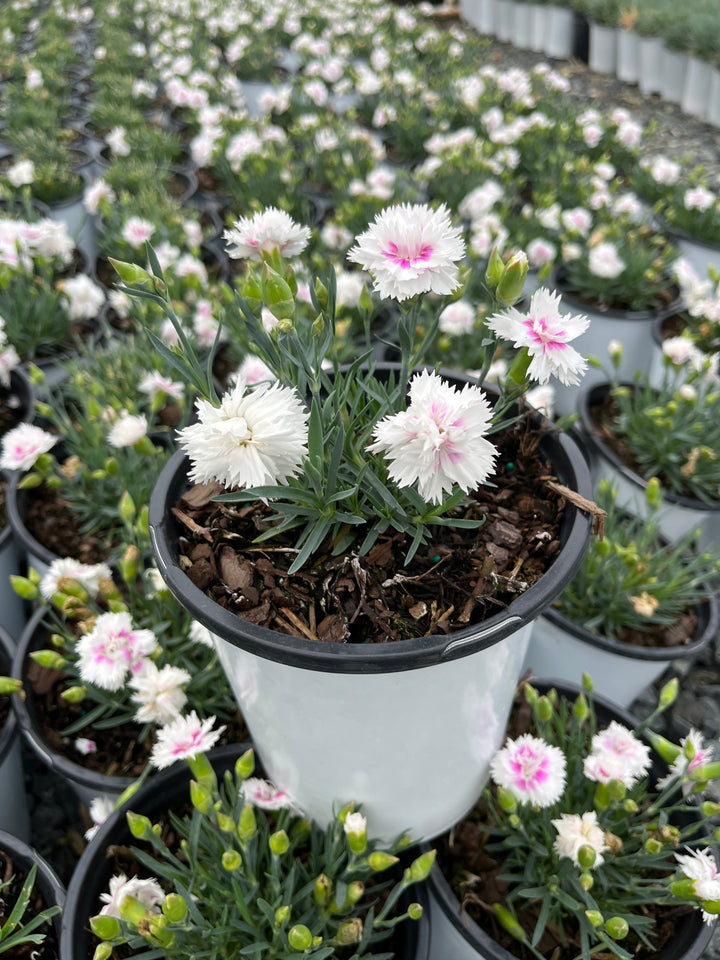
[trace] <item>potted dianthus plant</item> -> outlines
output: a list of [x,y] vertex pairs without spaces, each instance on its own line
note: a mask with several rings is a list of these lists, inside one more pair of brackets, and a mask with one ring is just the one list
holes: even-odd
[[[659,382],[637,376],[632,382],[620,383],[614,372],[611,380],[582,391],[579,403],[583,430],[597,476],[606,476],[618,486],[618,504],[642,515],[647,515],[646,487],[653,477],[659,479],[663,494],[663,507],[659,515],[662,534],[671,541],[678,541],[689,530],[694,531],[698,549],[719,551],[720,545],[720,429],[717,418],[720,402],[715,373],[716,356],[703,354],[683,337],[666,339],[663,344],[664,368]],[[615,372],[622,352],[621,343],[613,343],[610,350]]]
[[708,946],[720,908],[720,878],[709,818],[720,812],[720,804],[703,798],[704,791],[720,774],[720,765],[695,729],[677,745],[649,728],[678,692],[676,679],[661,688],[657,710],[642,724],[610,703],[592,695],[592,681],[585,675],[582,689],[523,683],[504,746],[492,758],[490,784],[470,815],[437,841],[437,861],[430,878],[433,960],[451,956],[457,960],[555,958],[618,957],[699,958]]
[[[471,805],[485,781],[491,748],[479,735],[491,715],[505,720],[534,618],[563,589],[586,545],[590,518],[572,502],[590,493],[585,464],[572,440],[523,407],[522,394],[532,378],[578,380],[585,363],[569,343],[583,323],[560,313],[558,297],[538,290],[526,315],[511,306],[521,294],[528,260],[519,254],[506,264],[495,254],[486,277],[503,308],[486,323],[487,348],[478,377],[444,376],[420,364],[436,333],[441,298],[459,289],[464,245],[445,208],[401,205],[384,210],[349,252],[349,260],[370,270],[377,291],[395,307],[399,361],[385,366],[374,363],[371,346],[343,367],[333,354],[335,293],[334,270],[311,286],[315,316],[296,308],[293,258],[302,251],[311,233],[274,208],[240,220],[226,234],[230,256],[258,261],[233,303],[249,327],[249,341],[274,378],[249,389],[243,378],[220,399],[178,322],[179,347],[171,351],[154,336],[155,345],[199,391],[198,421],[179,433],[183,449],[174,455],[155,487],[150,505],[150,527],[159,569],[175,596],[212,634],[267,773],[311,816],[327,823],[333,804],[358,798],[384,838],[409,826],[417,836],[433,837]],[[116,263],[125,293],[155,301],[177,322],[155,253],[147,249],[152,274],[134,264]],[[480,384],[503,337],[521,348],[495,398],[489,400]],[[437,313],[416,333],[424,297],[437,301]],[[427,757],[432,755],[436,776],[427,778]],[[422,753],[407,748],[412,739],[426,745]]]
[[585,670],[592,675],[595,691],[621,706],[626,706],[664,672],[673,660],[696,657],[714,638],[718,630],[718,609],[716,597],[720,559],[717,553],[696,553],[690,548],[696,532],[690,528],[678,542],[670,544],[661,537],[659,513],[663,507],[658,480],[652,477],[645,491],[648,515],[640,518],[617,506],[617,491],[606,478],[599,481],[596,504],[605,511],[603,536],[593,540],[571,584],[535,622],[526,661],[534,675],[572,682]]
[[[151,761],[162,770],[142,790],[117,809],[98,830],[73,873],[63,920],[62,955],[69,960],[104,960],[122,951],[122,956],[151,956],[180,960],[208,951],[213,955],[248,953],[281,957],[350,958],[368,957],[404,960],[427,960],[428,935],[422,902],[416,902],[414,885],[425,880],[434,862],[434,850],[400,862],[410,838],[404,834],[388,849],[371,838],[372,823],[351,804],[338,811],[325,829],[305,817],[285,793],[263,778],[246,743],[211,749],[220,733],[210,717],[200,728],[184,718],[164,729]],[[108,859],[110,846],[117,853]]]

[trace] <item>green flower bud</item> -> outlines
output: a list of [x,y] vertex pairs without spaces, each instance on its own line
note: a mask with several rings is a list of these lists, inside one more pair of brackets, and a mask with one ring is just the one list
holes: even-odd
[[235,776],[240,780],[244,780],[251,776],[255,769],[254,752],[252,748],[250,748],[238,758],[235,764]]
[[531,684],[527,683],[524,686],[524,693],[526,701],[528,704],[532,705],[536,702],[538,697],[537,691]]
[[582,685],[584,689],[588,693],[592,693],[593,689],[593,683],[591,677],[587,673],[583,672],[582,677]]
[[663,760],[671,765],[681,753],[681,747],[673,743],[660,735],[648,730],[647,735],[653,747]]
[[577,854],[580,867],[584,870],[589,870],[595,865],[597,858],[596,850],[590,844],[583,844],[579,849]]
[[363,927],[362,920],[358,917],[344,921],[340,924],[334,939],[335,943],[341,946],[345,946],[355,944],[360,942],[362,938]]
[[123,521],[129,524],[131,524],[135,518],[136,513],[136,509],[134,501],[130,493],[126,490],[121,496],[119,504],[119,513]]
[[380,850],[376,850],[371,853],[367,859],[368,864],[373,872],[381,872],[389,868],[398,862],[398,858],[387,852]]
[[184,899],[180,894],[174,893],[169,893],[164,899],[162,905],[162,912],[171,922],[178,923],[183,922],[188,913],[188,908]]
[[122,928],[120,923],[117,918],[105,915],[100,915],[90,918],[90,924],[92,932],[101,940],[111,940],[119,936]]
[[[173,932],[166,929],[170,922],[166,916],[154,914],[147,918],[147,932],[166,949],[174,945],[176,939]],[[145,935],[142,929],[139,932]]]
[[405,873],[405,877],[409,877],[409,882],[421,882],[427,879],[431,871],[436,859],[436,851],[434,849],[423,854],[416,858]]
[[22,599],[33,601],[40,595],[36,585],[27,578],[13,574],[9,577],[11,585],[15,593],[19,595]]
[[720,803],[709,801],[704,801],[701,805],[700,809],[704,817],[712,817],[720,814]]
[[658,839],[650,837],[646,839],[644,843],[644,848],[647,853],[651,854],[657,854],[663,851],[663,845]]
[[222,865],[224,870],[231,872],[238,870],[242,864],[242,858],[240,853],[234,849],[224,850],[222,857]]
[[693,898],[695,895],[695,889],[696,881],[692,879],[683,877],[685,878],[670,884],[670,889],[673,895],[674,896],[683,899]]
[[313,897],[317,905],[321,907],[327,906],[330,901],[332,890],[332,881],[324,874],[320,874],[315,881],[313,893]]
[[241,292],[251,311],[256,312],[261,308],[263,301],[263,291],[262,286],[255,272],[251,270],[246,276],[242,286]]
[[598,783],[595,790],[593,805],[597,811],[604,811],[609,807],[611,802],[610,793],[607,785],[602,783]]
[[582,888],[585,892],[589,891],[592,887],[594,883],[594,879],[590,873],[585,872],[580,875],[579,880],[580,884]]
[[85,686],[76,685],[67,688],[60,693],[60,695],[66,702],[73,703],[78,703],[83,701],[87,694],[87,690]]
[[137,521],[135,525],[135,528],[137,532],[145,536],[149,536],[149,526],[148,521],[149,511],[149,507],[146,503],[139,512]]
[[720,899],[718,900],[703,900],[700,905],[706,913],[713,916],[720,915]]
[[524,286],[528,271],[528,258],[524,252],[518,252],[512,256],[506,265],[496,291],[497,298],[504,303],[511,306],[517,302],[522,295]]
[[513,829],[517,829],[521,823],[519,816],[515,813],[510,815],[508,819],[508,823]]
[[190,784],[190,798],[193,806],[202,814],[207,814],[213,805],[213,796],[211,790],[204,784],[191,779]]
[[610,360],[614,367],[619,367],[622,360],[623,352],[623,347],[620,341],[614,339],[609,341],[608,346],[608,352]]
[[553,708],[550,700],[547,696],[543,695],[538,698],[538,699],[534,706],[534,712],[537,719],[542,722],[547,722],[552,718],[553,712]]
[[93,960],[109,960],[112,954],[113,948],[109,942],[101,942],[96,948],[93,956]]
[[365,885],[360,881],[353,881],[348,885],[346,899],[344,906],[346,908],[359,902],[365,891]]
[[284,905],[276,909],[275,916],[275,924],[278,928],[283,926],[291,919],[291,909],[289,905]]
[[147,909],[140,901],[130,895],[126,895],[122,900],[119,909],[120,914],[122,919],[131,926],[136,927],[144,920],[147,915]]
[[496,288],[502,278],[505,269],[505,265],[496,246],[491,253],[486,270],[485,279],[488,287],[492,290]]
[[615,940],[620,940],[625,938],[629,931],[629,926],[627,921],[620,917],[616,916],[607,920],[605,924],[605,929],[611,938]]
[[705,782],[713,780],[720,779],[720,761],[716,761],[710,763],[704,764],[687,774],[687,778],[696,782]]
[[0,695],[12,695],[20,692],[23,687],[23,683],[21,679],[13,678],[5,676],[0,676]]
[[522,927],[512,913],[500,903],[495,903],[494,908],[496,917],[501,926],[515,939],[521,942],[525,942],[526,936]]
[[603,914],[596,910],[586,910],[585,915],[588,920],[593,927],[600,927],[604,923],[604,919]]
[[347,812],[343,822],[348,845],[353,854],[360,855],[365,851],[367,844],[367,826],[366,819],[361,813],[355,812]]
[[630,814],[634,814],[638,812],[639,808],[637,803],[633,799],[629,798],[625,798],[623,802],[623,808],[626,812]]
[[148,817],[143,815],[128,811],[126,815],[126,819],[131,833],[134,837],[139,839],[145,836],[147,832],[152,832],[152,824]]
[[59,654],[55,651],[51,650],[38,650],[30,653],[30,658],[40,666],[46,669],[62,670],[66,664],[66,660]]
[[498,802],[502,810],[508,813],[514,813],[517,809],[517,803],[516,799],[510,791],[503,787],[497,787],[497,796]]
[[104,467],[106,474],[110,476],[115,476],[118,471],[118,460],[114,457],[110,457],[106,459]]
[[611,779],[608,784],[608,788],[610,796],[614,801],[622,801],[626,795],[627,789],[624,783],[617,779]]
[[683,747],[683,755],[688,761],[692,761],[696,755],[696,749],[689,736],[685,741]]
[[295,311],[295,304],[291,288],[285,279],[278,273],[265,264],[263,274],[263,298],[266,305],[274,316],[279,320],[292,319]]
[[118,260],[108,256],[108,260],[111,264],[122,281],[129,285],[150,282],[152,278],[148,271],[136,264]]
[[660,692],[658,706],[660,710],[665,710],[674,703],[678,695],[679,683],[678,678],[674,677],[663,686]]
[[290,947],[297,952],[308,950],[312,943],[313,937],[308,927],[301,924],[299,924],[292,927],[288,933],[288,939]]
[[285,830],[280,830],[272,834],[269,839],[269,845],[272,852],[275,856],[280,856],[288,850],[290,844],[290,840]]
[[311,945],[314,950],[320,947],[323,941],[322,936],[318,935],[313,937],[312,943]]
[[409,905],[408,910],[408,915],[410,919],[417,921],[422,917],[423,913],[423,907],[418,903],[414,902]]
[[319,278],[316,278],[315,283],[315,296],[319,305],[322,309],[326,309],[328,305],[328,291],[326,287]]
[[584,694],[581,692],[576,699],[573,708],[573,714],[578,720],[582,721],[589,715],[589,708],[587,700]]
[[652,509],[656,509],[662,505],[663,499],[662,487],[658,478],[653,476],[647,483],[645,497],[647,505]]
[[241,813],[237,829],[237,834],[241,840],[247,840],[252,838],[255,834],[257,830],[257,825],[254,810],[250,803],[246,803]]

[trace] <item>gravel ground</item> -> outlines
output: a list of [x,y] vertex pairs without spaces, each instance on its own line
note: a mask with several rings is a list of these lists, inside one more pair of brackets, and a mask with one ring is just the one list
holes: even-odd
[[[683,113],[678,106],[664,102],[657,96],[642,96],[636,87],[620,82],[616,78],[595,73],[579,61],[553,62],[572,82],[571,96],[581,109],[589,105],[604,111],[616,106],[626,107],[638,121],[647,124],[655,120],[656,128],[647,145],[648,152],[661,152],[677,157],[688,155],[706,167],[710,180],[720,187],[720,130]],[[34,846],[49,859],[65,882],[69,881],[74,864],[83,846],[82,833],[87,824],[79,807],[72,795],[53,773],[49,772],[28,752],[26,756],[26,779],[32,819]],[[717,740],[720,735],[720,658],[716,644],[692,664],[678,661],[662,681],[674,674],[681,679],[681,692],[676,704],[668,714],[665,733],[676,738],[685,735],[690,727],[701,729],[708,738]],[[517,50],[509,45],[493,42],[488,51],[488,61],[500,67],[515,66],[530,69],[537,63],[548,59],[541,55]],[[632,709],[637,716],[647,715],[656,703],[656,690],[652,689],[638,699]],[[718,960],[720,956],[720,923],[718,929],[702,960]]]

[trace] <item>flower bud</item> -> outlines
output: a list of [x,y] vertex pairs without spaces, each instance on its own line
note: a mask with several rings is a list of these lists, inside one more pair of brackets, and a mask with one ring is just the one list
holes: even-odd
[[299,924],[292,927],[288,933],[288,939],[290,947],[297,952],[301,952],[307,950],[311,946],[313,939],[311,932],[307,926]]
[[604,919],[603,914],[596,910],[586,910],[585,915],[588,920],[593,927],[600,927],[604,923]]
[[246,803],[241,813],[237,828],[237,834],[241,840],[247,840],[252,838],[256,834],[257,826],[254,810],[250,803]]
[[677,677],[674,677],[664,685],[661,689],[659,697],[658,706],[659,710],[665,710],[675,702],[678,694],[679,682]]
[[528,259],[526,254],[522,251],[514,254],[506,265],[496,291],[497,298],[504,303],[512,307],[522,295],[524,286],[528,271]]
[[67,702],[72,703],[78,703],[85,699],[87,691],[85,686],[75,685],[64,689],[60,694],[61,698]]
[[242,858],[240,853],[234,849],[228,849],[223,852],[222,857],[222,865],[224,870],[231,872],[238,870],[242,864]]
[[92,932],[101,940],[112,940],[120,934],[122,928],[120,923],[117,918],[105,915],[99,915],[90,918],[90,924]]
[[140,839],[148,832],[152,832],[152,824],[148,817],[128,811],[126,815],[126,819],[131,833],[134,837]]
[[692,761],[696,755],[696,749],[690,737],[687,737],[683,745],[683,755],[688,761]]
[[695,890],[696,880],[684,877],[683,879],[670,884],[670,889],[673,895],[674,896],[683,899],[691,898],[695,896]]
[[696,767],[695,770],[688,772],[687,778],[696,782],[705,782],[713,780],[720,779],[720,761],[715,761]]
[[329,877],[324,874],[320,874],[315,880],[313,894],[313,898],[318,906],[322,907],[326,906],[330,901],[332,890],[332,883]]
[[398,862],[398,858],[382,850],[378,850],[372,852],[367,859],[368,864],[373,872],[381,872],[389,868]]
[[712,916],[720,915],[720,899],[716,900],[705,900],[701,901],[701,908],[708,914]]
[[119,907],[120,917],[127,923],[136,928],[146,918],[148,910],[139,900],[127,894],[122,900]]
[[620,940],[625,938],[629,931],[629,927],[628,923],[625,919],[616,916],[607,920],[605,924],[605,929],[611,938],[615,940]]
[[578,861],[581,868],[586,871],[590,869],[595,865],[597,857],[596,849],[588,844],[583,844],[578,851]]
[[622,360],[623,352],[623,347],[621,342],[612,338],[608,343],[607,348],[609,357],[614,367],[619,367]]
[[190,784],[190,798],[193,806],[202,814],[207,814],[212,806],[213,800],[211,791],[207,786],[191,779]]
[[108,260],[111,264],[122,281],[127,284],[141,284],[151,281],[151,275],[144,269],[137,264],[121,261],[108,256]]
[[405,872],[404,881],[411,883],[424,881],[429,875],[435,862],[436,856],[436,850],[432,850],[422,854],[417,858],[413,862]]
[[328,305],[328,292],[327,288],[318,277],[315,281],[315,288],[314,288],[316,300],[322,309],[326,309]]
[[626,794],[627,789],[624,783],[620,780],[616,779],[611,779],[608,784],[608,788],[611,799],[615,801],[622,801]]
[[12,574],[9,578],[12,587],[15,593],[23,599],[33,601],[40,595],[36,585],[27,578]]
[[141,555],[139,548],[134,545],[129,545],[126,549],[120,562],[120,568],[121,574],[125,583],[131,583],[137,576]]
[[607,785],[602,783],[598,783],[595,790],[593,805],[597,811],[605,811],[610,805],[611,801],[609,790]]
[[653,747],[663,760],[670,764],[674,762],[681,752],[681,747],[673,743],[660,735],[648,730],[647,735]]
[[358,917],[342,922],[338,928],[334,941],[338,946],[346,946],[358,943],[362,940],[362,920]]
[[361,881],[353,881],[348,885],[346,899],[344,906],[345,907],[358,903],[364,894],[365,886]]
[[18,489],[32,489],[41,485],[43,481],[42,477],[37,473],[28,473],[17,483]]
[[652,855],[660,853],[663,849],[663,845],[658,839],[650,837],[645,840],[644,844],[644,848],[646,852]]
[[283,905],[275,910],[275,924],[277,927],[281,927],[289,921],[291,917],[291,908],[287,905]]
[[109,960],[112,954],[113,948],[109,942],[101,942],[96,948],[93,956],[93,960]]
[[344,819],[344,830],[346,835],[349,848],[356,855],[360,855],[365,851],[367,844],[367,822],[365,817],[359,812],[347,812]]
[[255,766],[254,757],[254,750],[250,748],[238,758],[235,764],[235,777],[241,780],[244,780],[251,776],[254,771]]
[[292,291],[286,280],[278,273],[270,268],[265,263],[263,278],[263,299],[272,314],[279,320],[288,320],[293,318],[295,310],[295,304]]
[[134,501],[129,491],[125,490],[120,498],[118,510],[121,517],[124,522],[131,524],[135,518],[136,513],[136,509]]
[[408,910],[408,915],[410,919],[417,921],[422,917],[423,913],[423,908],[421,904],[414,902],[409,905]]
[[537,719],[542,722],[547,722],[552,718],[553,712],[553,708],[550,700],[546,695],[541,695],[534,705],[534,712]]
[[285,830],[279,830],[272,834],[269,839],[269,845],[272,853],[277,856],[280,856],[288,850],[290,843],[289,838]]
[[516,799],[510,791],[503,787],[499,786],[497,789],[497,798],[501,809],[507,813],[514,813],[517,809],[517,803]]
[[513,829],[517,829],[520,825],[521,821],[518,815],[516,813],[509,815],[508,822]]
[[23,688],[23,683],[21,679],[4,676],[0,676],[0,695],[12,695],[20,692]]
[[144,504],[139,512],[137,521],[135,525],[136,531],[140,534],[147,536],[149,535],[149,525],[148,521],[149,513],[149,508],[148,504]]
[[573,714],[577,720],[583,721],[589,715],[589,708],[587,700],[584,694],[581,692],[576,699],[573,708]]
[[720,803],[709,801],[704,801],[700,807],[703,816],[708,817],[716,816],[720,814]]
[[506,268],[496,245],[492,251],[486,270],[485,279],[488,287],[492,290],[496,288],[502,278],[503,273]]
[[629,798],[625,798],[623,802],[623,807],[624,811],[630,814],[634,814],[638,812],[639,808],[637,803],[633,799]]
[[645,495],[647,505],[652,509],[658,509],[662,504],[663,500],[662,487],[658,478],[657,477],[653,477],[648,480]]
[[512,913],[500,903],[495,903],[494,908],[496,917],[501,926],[515,939],[521,942],[525,942],[526,938],[524,930]]
[[51,650],[38,650],[30,653],[30,658],[40,666],[46,669],[62,670],[66,664],[66,660],[59,654],[55,651]]
[[585,892],[589,891],[592,887],[594,883],[594,879],[590,873],[585,872],[580,875],[579,879],[580,885]]
[[582,685],[584,690],[588,693],[592,693],[593,689],[593,683],[591,677],[587,673],[583,672],[582,677]]

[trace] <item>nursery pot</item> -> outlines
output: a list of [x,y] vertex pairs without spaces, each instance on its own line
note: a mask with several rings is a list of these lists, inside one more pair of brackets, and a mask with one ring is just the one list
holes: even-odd
[[[35,611],[22,635],[12,662],[12,676],[22,680],[26,696],[22,699],[15,697],[13,702],[19,726],[28,745],[44,764],[58,775],[76,794],[81,802],[88,806],[96,796],[103,795],[116,799],[133,783],[135,778],[102,774],[83,765],[78,754],[78,762],[69,759],[59,752],[45,739],[34,703],[33,687],[28,678],[29,653],[42,647],[45,630],[40,624],[48,608],[40,607]],[[74,736],[83,737],[83,730]]]
[[720,272],[720,243],[699,239],[684,231],[675,227],[667,227],[667,234],[671,236],[679,251],[679,256],[687,260],[701,281],[708,280],[708,271],[711,266]]
[[589,25],[589,65],[591,69],[601,73],[614,74],[616,69],[617,28],[601,24],[591,21]]
[[[69,885],[62,921],[61,946],[61,960],[91,960],[96,940],[89,930],[88,919],[100,911],[100,894],[107,890],[110,878],[115,871],[107,850],[111,846],[138,846],[127,825],[126,814],[128,810],[147,816],[153,822],[166,811],[188,799],[191,774],[188,765],[181,762],[157,774],[104,822],[80,858]],[[426,889],[420,884],[411,887],[412,899],[420,902],[425,909],[420,922],[405,921],[398,928],[402,933],[395,960],[428,960],[430,947],[429,904]],[[219,779],[228,770],[233,770],[236,759],[253,744],[247,741],[241,744],[227,745],[213,750],[207,755]],[[262,776],[264,771],[256,769],[256,775]]]
[[616,70],[618,79],[627,83],[637,83],[639,68],[639,35],[632,30],[618,29],[617,36]]
[[[65,888],[52,868],[36,850],[20,839],[10,833],[0,829],[0,866],[4,870],[6,866],[6,858],[11,861],[11,872],[20,874],[25,877],[34,864],[38,865],[34,889],[39,891],[46,908],[57,906],[64,907],[66,894]],[[60,943],[62,914],[58,913],[51,920],[57,942]],[[25,956],[31,957],[35,955],[31,948],[25,955],[26,947],[20,946],[14,951],[5,955],[9,958]],[[41,932],[46,932],[48,928],[44,926]]]
[[[631,379],[637,370],[646,371],[651,355],[653,325],[655,321],[674,314],[681,308],[681,300],[675,299],[665,307],[657,309],[629,310],[602,307],[577,298],[572,292],[565,292],[563,271],[554,271],[550,284],[561,294],[563,307],[574,314],[583,314],[591,319],[588,328],[573,341],[573,346],[585,358],[595,356],[605,366],[609,366],[608,345],[612,340],[619,341],[624,349],[617,375],[622,378]],[[566,386],[558,382],[554,384],[555,401],[554,408],[557,415],[567,415],[577,412],[579,395],[582,390],[603,381],[606,376],[601,369],[588,368],[578,386]]]
[[[625,465],[620,457],[605,443],[593,421],[590,412],[592,407],[602,403],[611,388],[607,382],[583,389],[578,406],[591,458],[595,484],[602,478],[610,480],[618,489],[617,504],[638,516],[647,516],[648,510],[646,500],[647,481]],[[677,542],[692,529],[700,530],[695,546],[699,550],[720,551],[720,500],[710,505],[694,499],[665,492],[662,510],[659,516],[661,532],[670,542]]]
[[[192,583],[182,568],[178,548],[179,526],[171,510],[187,487],[189,463],[182,451],[170,458],[151,496],[149,524],[157,565],[171,592],[186,609],[215,636],[217,649],[261,759],[271,779],[292,795],[300,807],[320,823],[330,820],[332,807],[352,799],[360,802],[378,837],[391,840],[408,827],[416,839],[438,835],[473,805],[486,780],[489,760],[499,742],[529,638],[532,621],[565,588],[586,546],[589,520],[569,504],[565,510],[559,552],[546,574],[501,612],[480,623],[448,635],[421,636],[389,643],[334,643],[290,636],[253,624],[222,608]],[[540,442],[539,455],[549,458],[560,482],[588,496],[589,474],[580,450],[566,434],[549,431]],[[432,776],[428,776],[428,756],[432,756]],[[423,743],[422,752],[411,747]]]
[[532,670],[533,675],[543,677],[551,676],[566,682],[575,682],[585,671],[592,677],[595,692],[626,708],[677,659],[691,660],[708,646],[716,635],[719,623],[718,602],[708,586],[706,598],[695,607],[697,626],[692,640],[689,644],[666,647],[637,646],[595,633],[570,620],[551,606],[535,621],[524,668]]
[[[5,831],[24,840],[29,840],[30,826],[24,782],[21,747],[22,739],[10,697],[0,697],[0,706],[4,700],[8,710],[4,723],[0,723],[0,784],[13,785],[11,789],[5,789],[0,804],[0,831]],[[15,651],[15,643],[9,634],[0,628],[0,675],[8,675]]]
[[[503,947],[465,912],[437,862],[429,876],[430,911],[432,936],[430,960],[516,960],[516,956]],[[664,947],[654,955],[657,960],[699,960],[708,946],[713,933],[713,925],[704,924],[700,910],[694,910],[680,918],[672,937]],[[603,726],[614,720],[632,729],[638,724],[636,719],[613,703],[593,695],[598,719]],[[541,693],[555,686],[561,694],[577,696],[581,688],[552,680],[541,680],[533,684]]]
[[20,558],[20,562],[27,568],[32,567],[41,577],[45,575],[53,561],[57,558],[55,554],[36,539],[25,526],[24,517],[25,506],[27,502],[28,492],[18,486],[24,474],[16,471],[11,474],[6,493],[6,510],[8,524],[12,532]]

